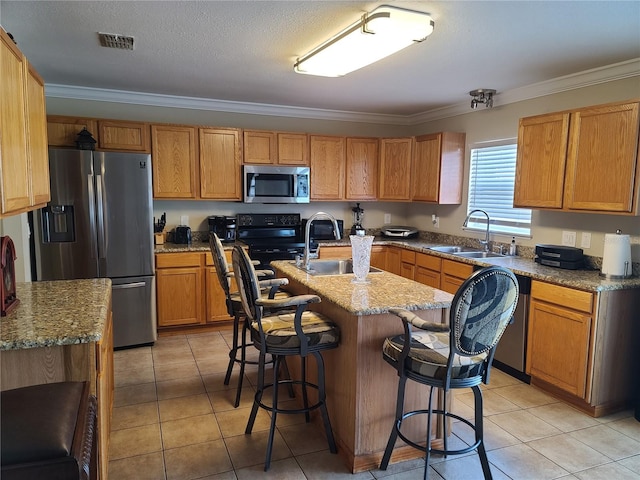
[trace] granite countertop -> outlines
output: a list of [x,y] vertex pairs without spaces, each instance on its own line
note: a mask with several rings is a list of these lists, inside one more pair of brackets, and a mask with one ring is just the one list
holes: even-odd
[[405,308],[409,310],[421,310],[446,308],[450,307],[453,295],[445,292],[384,271],[368,274],[367,279],[371,283],[362,285],[352,283],[353,275],[318,276],[310,275],[295,266],[293,261],[275,261],[271,263],[275,270],[286,277],[297,281],[319,295],[322,299],[336,304],[350,313],[356,315],[374,315],[388,312],[389,308]]
[[109,309],[111,294],[111,280],[107,278],[95,279],[16,283],[16,291],[20,304],[8,315],[0,318],[0,350],[8,350],[95,342],[101,340]]
[[[551,267],[538,264],[531,258],[516,256],[493,257],[481,259],[464,257],[430,250],[429,247],[442,244],[431,243],[420,240],[392,240],[375,238],[374,245],[394,245],[403,247],[416,251],[473,265],[484,266],[496,265],[507,268],[520,275],[527,276],[533,279],[593,292],[640,288],[640,277],[636,276],[626,279],[607,279],[601,276],[597,270],[570,270]],[[321,242],[319,246],[349,246],[351,241],[347,240]]]
[[[154,251],[156,254],[163,253],[173,253],[196,252],[210,252],[210,247],[208,242],[203,242],[195,241],[190,244],[181,244],[167,243],[156,245]],[[224,250],[230,250],[236,245],[247,246],[241,242],[236,242],[234,243],[223,243]]]
[[[468,258],[430,250],[429,247],[443,244],[427,242],[419,239],[408,240],[385,239],[376,237],[373,245],[393,245],[407,248],[416,251],[473,265],[482,266],[496,265],[505,267],[517,274],[530,277],[534,279],[593,292],[602,291],[640,288],[640,276],[636,276],[626,279],[608,279],[601,277],[598,270],[569,270],[545,266],[535,263],[532,258],[517,256],[513,257],[509,256],[480,259]],[[209,245],[205,242],[194,242],[189,245],[183,245],[167,243],[155,247],[155,253],[204,252],[209,252]],[[350,246],[349,238],[341,240],[320,242],[319,246]],[[225,248],[232,248],[234,244],[225,244]]]

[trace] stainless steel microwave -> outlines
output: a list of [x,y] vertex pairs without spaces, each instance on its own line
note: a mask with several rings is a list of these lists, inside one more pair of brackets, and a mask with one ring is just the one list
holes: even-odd
[[243,172],[244,203],[309,203],[310,167],[279,166],[273,165],[244,165]]

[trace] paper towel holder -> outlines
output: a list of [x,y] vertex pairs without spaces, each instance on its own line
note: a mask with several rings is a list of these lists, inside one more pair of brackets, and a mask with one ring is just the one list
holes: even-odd
[[[633,267],[631,259],[631,254],[628,234],[623,236],[621,230],[617,228],[615,235],[609,234],[605,235],[605,250],[603,255],[602,266],[600,275],[609,280],[626,279],[633,276]],[[607,237],[612,237],[610,240],[617,237],[620,241],[617,246],[620,250],[618,251],[613,250],[613,247],[607,248]],[[617,265],[610,263],[615,260],[619,262]],[[626,242],[624,242],[622,237],[625,237]],[[616,273],[611,272],[612,268]]]

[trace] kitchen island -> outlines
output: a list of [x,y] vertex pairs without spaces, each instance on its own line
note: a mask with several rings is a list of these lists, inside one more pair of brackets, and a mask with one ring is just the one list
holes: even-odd
[[[310,307],[325,314],[339,326],[341,333],[340,346],[336,349],[323,352],[326,365],[327,404],[339,453],[353,473],[377,467],[383,454],[394,420],[398,376],[395,370],[382,359],[382,346],[385,338],[402,332],[401,320],[387,311],[394,307],[406,308],[418,314],[421,318],[435,322],[448,322],[448,312],[453,296],[447,293],[384,271],[368,274],[369,285],[357,285],[351,282],[353,275],[313,276],[299,269],[291,261],[275,261],[270,263],[278,275],[289,279],[289,290],[297,294],[313,293],[319,296],[323,301]],[[407,409],[426,408],[428,389],[409,381],[405,401]],[[422,452],[398,442],[392,458],[392,462],[421,457]],[[417,439],[423,438],[427,423],[407,420],[405,424],[409,435]],[[432,439],[434,446],[440,443],[442,434],[439,429],[434,429]],[[295,370],[296,362],[290,362],[290,369]]]
[[100,478],[107,478],[109,438],[114,386],[111,296],[111,279],[96,279],[16,283],[16,293],[20,303],[12,312],[0,319],[0,390],[6,390],[38,384],[69,381],[89,381],[91,393],[97,397],[98,435],[97,447]]

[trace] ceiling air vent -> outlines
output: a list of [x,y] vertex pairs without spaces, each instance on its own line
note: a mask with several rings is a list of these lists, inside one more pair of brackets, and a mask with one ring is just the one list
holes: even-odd
[[134,50],[134,37],[130,36],[109,33],[105,33],[97,32],[100,40],[101,46],[109,48],[114,48],[128,50]]

